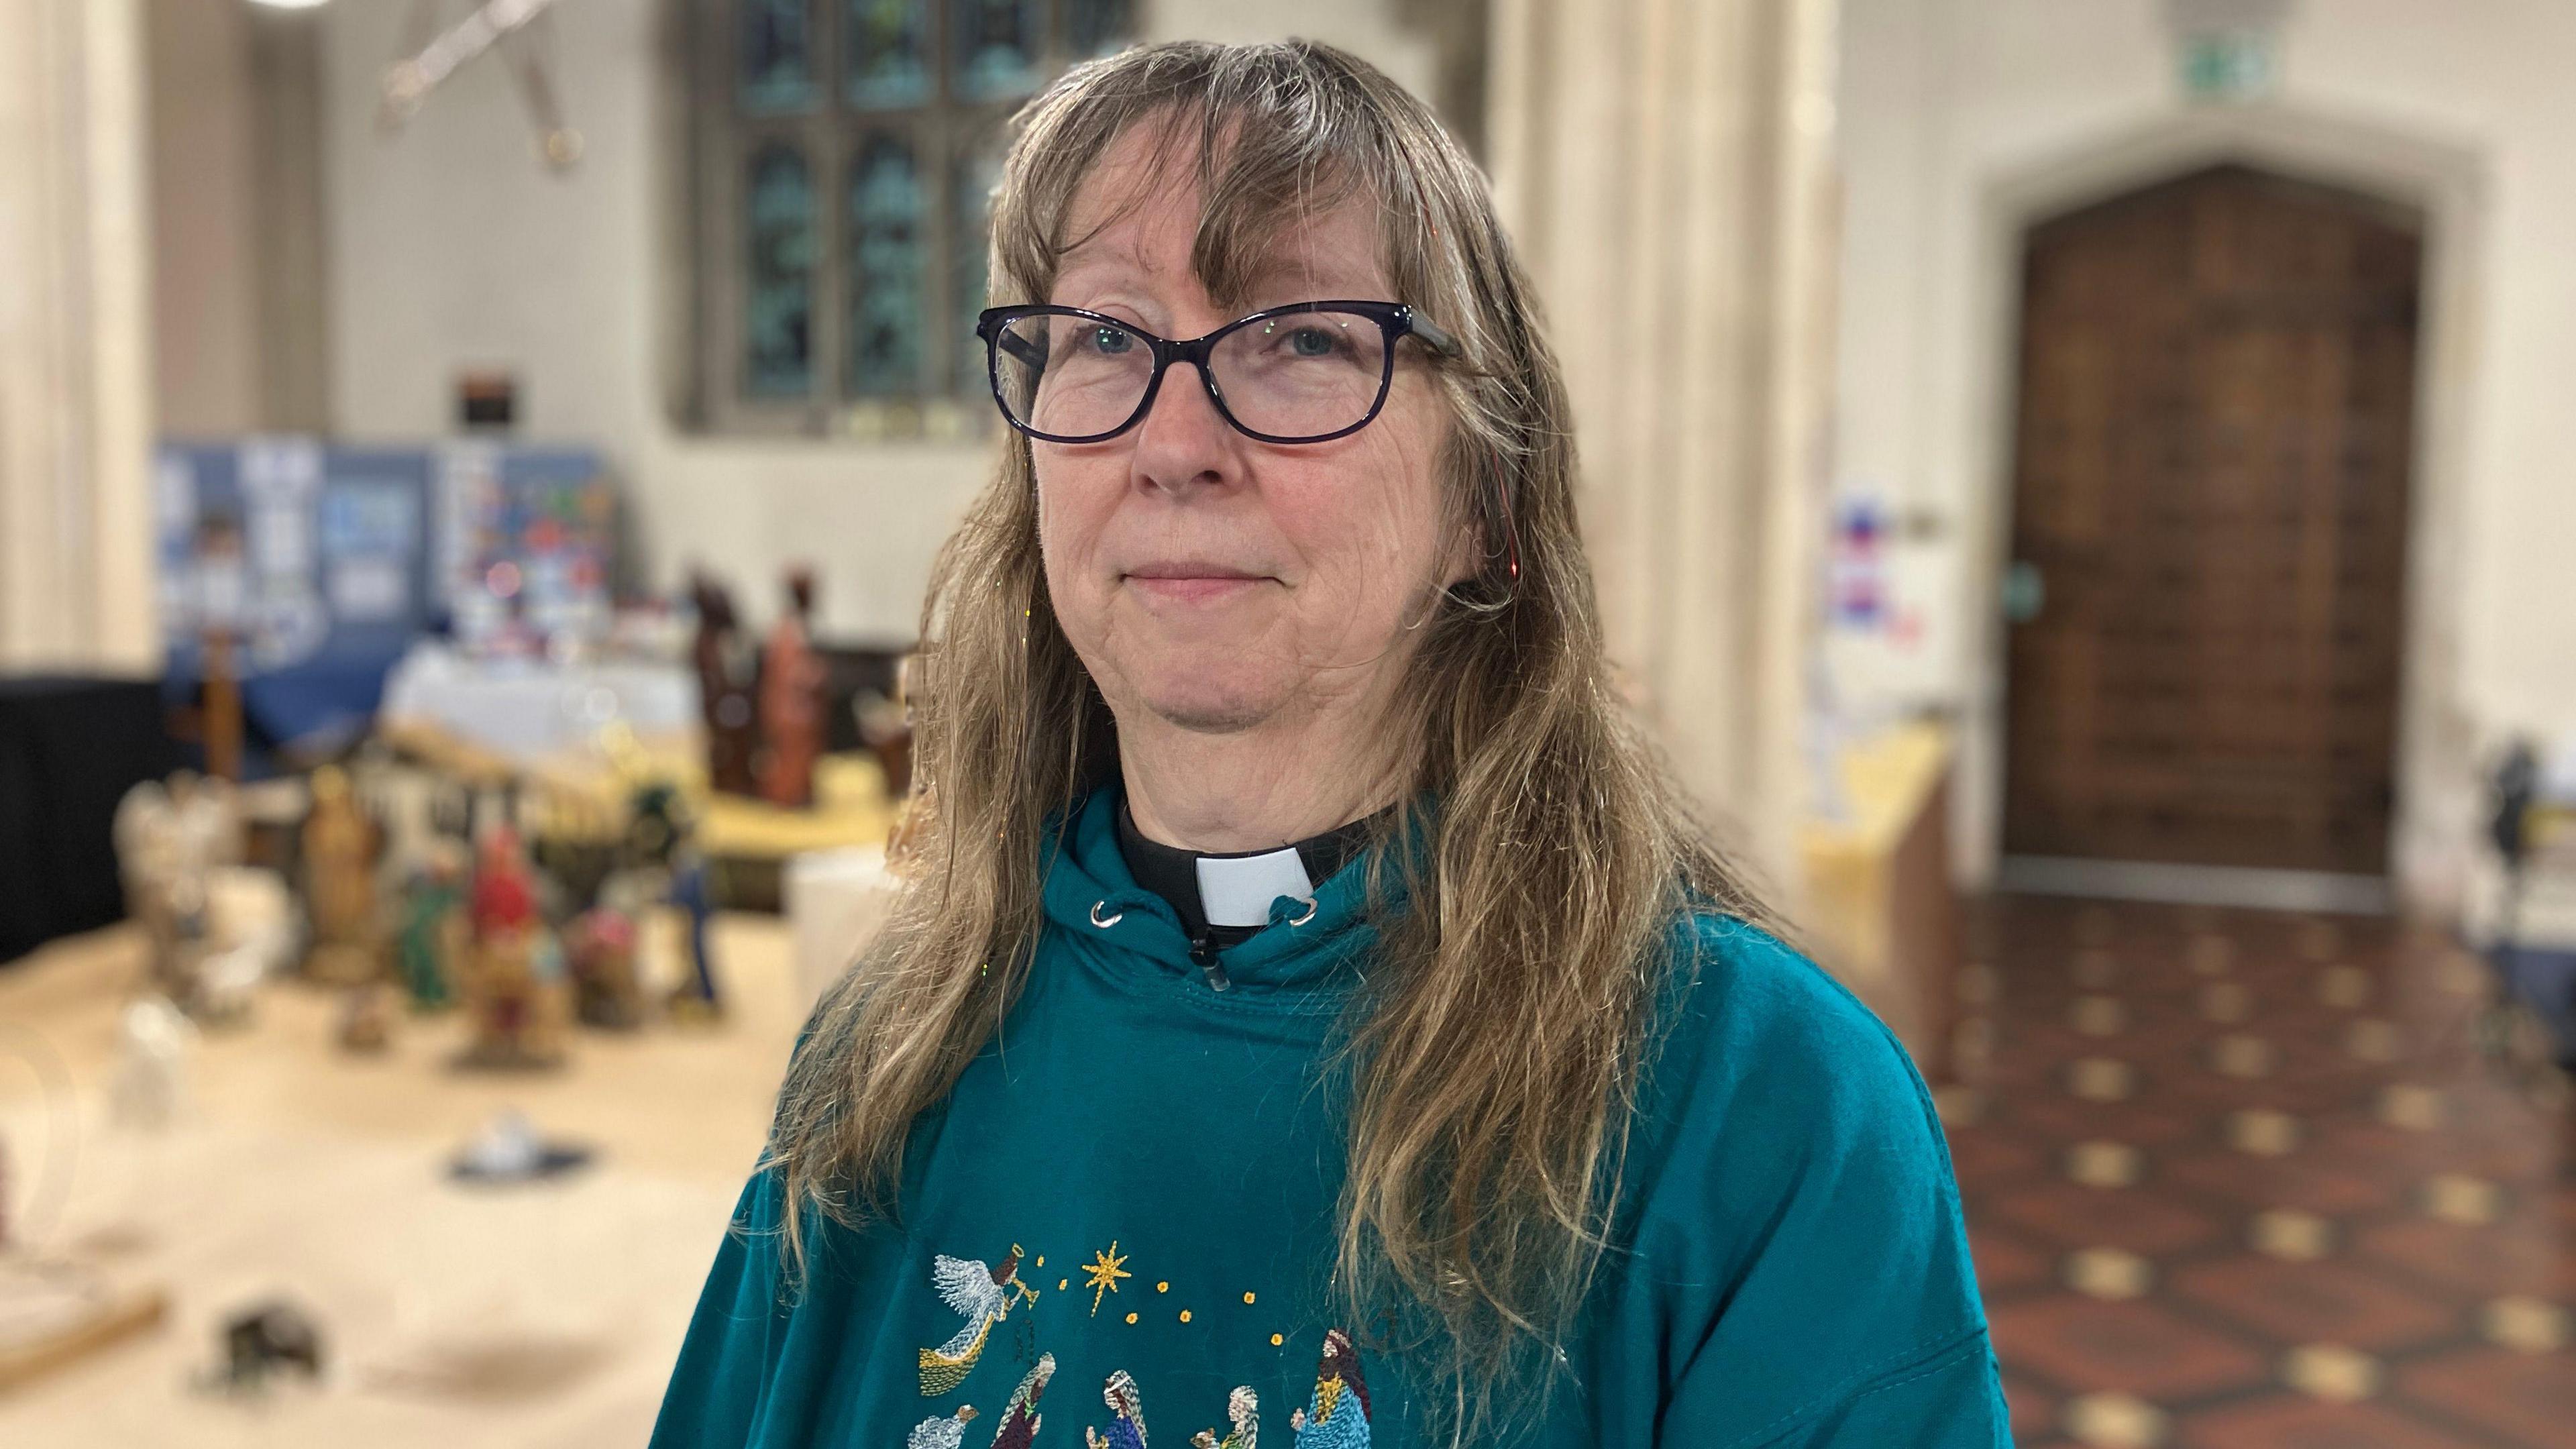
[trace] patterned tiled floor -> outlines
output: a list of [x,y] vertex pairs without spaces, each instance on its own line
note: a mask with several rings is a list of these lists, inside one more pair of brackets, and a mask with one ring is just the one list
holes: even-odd
[[1955,1047],[1961,1081],[1940,1094],[2021,1445],[2205,1446],[2209,1449],[2576,1449],[2576,1131],[2561,1078],[2503,1065],[2524,1058],[2487,1049],[2484,968],[2454,946],[2387,921],[2006,897],[1979,914]]

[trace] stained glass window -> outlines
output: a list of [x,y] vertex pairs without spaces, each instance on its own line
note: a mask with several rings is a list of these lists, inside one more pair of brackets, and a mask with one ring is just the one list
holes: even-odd
[[1042,10],[1036,0],[951,0],[949,51],[956,94],[964,100],[990,100],[1024,95],[1036,89],[1039,79],[1038,61],[1044,43]]
[[745,309],[746,381],[748,391],[760,395],[803,394],[811,389],[816,240],[814,196],[810,171],[802,155],[784,144],[767,147],[755,155],[748,172],[748,291]]
[[934,69],[930,61],[931,0],[848,0],[844,23],[846,95],[852,106],[875,109],[916,106],[932,99]]
[[739,93],[743,108],[754,115],[799,111],[813,105],[816,95],[811,54],[812,38],[808,0],[743,0],[739,32]]
[[860,397],[905,396],[920,390],[923,350],[923,187],[911,146],[896,136],[871,137],[852,166],[849,182],[849,365],[845,383],[848,394]]
[[853,438],[961,438],[993,424],[974,316],[985,304],[989,196],[1001,172],[1009,114],[1068,64],[1110,51],[1134,35],[1137,0],[687,0],[695,146],[708,164],[692,174],[702,215],[725,219],[703,231],[698,294],[705,324],[696,358],[698,412],[715,431],[827,432]]

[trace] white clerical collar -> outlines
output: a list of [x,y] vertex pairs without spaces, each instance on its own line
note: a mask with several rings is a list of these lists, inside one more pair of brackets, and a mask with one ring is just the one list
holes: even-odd
[[1281,896],[1310,900],[1317,884],[1331,878],[1364,846],[1375,819],[1363,819],[1288,846],[1237,854],[1204,854],[1151,841],[1137,827],[1123,800],[1116,820],[1120,850],[1138,884],[1168,902],[1194,941],[1215,930],[1237,939],[1269,925],[1269,907]]
[[1210,926],[1259,928],[1269,924],[1271,903],[1282,896],[1303,900],[1311,898],[1314,888],[1299,850],[1290,846],[1251,855],[1197,855],[1194,863],[1205,919]]

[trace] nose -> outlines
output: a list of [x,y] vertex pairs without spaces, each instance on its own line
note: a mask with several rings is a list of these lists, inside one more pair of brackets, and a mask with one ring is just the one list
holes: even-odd
[[1142,487],[1178,494],[1197,484],[1222,484],[1237,476],[1242,439],[1217,411],[1200,370],[1185,362],[1176,362],[1166,372],[1144,419],[1137,425],[1132,467],[1136,482]]

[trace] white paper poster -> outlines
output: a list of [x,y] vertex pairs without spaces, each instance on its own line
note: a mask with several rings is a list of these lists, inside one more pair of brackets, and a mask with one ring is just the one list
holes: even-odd
[[400,556],[362,556],[332,561],[327,570],[327,590],[333,614],[345,623],[372,623],[405,618],[409,608],[408,567]]

